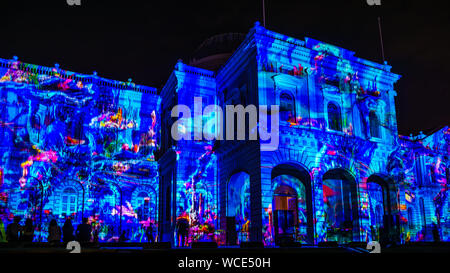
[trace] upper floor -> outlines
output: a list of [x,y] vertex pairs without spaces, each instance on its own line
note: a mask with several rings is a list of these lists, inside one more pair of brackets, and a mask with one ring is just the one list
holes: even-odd
[[[176,119],[170,116],[170,110],[176,105],[182,104],[194,109],[194,97],[202,97],[203,107],[214,103],[224,110],[226,105],[261,106],[266,105],[269,109],[273,105],[279,105],[279,124],[285,130],[292,131],[294,135],[297,130],[315,130],[330,134],[356,137],[386,145],[394,145],[398,134],[396,117],[394,85],[401,77],[391,72],[391,66],[373,62],[354,56],[354,52],[309,38],[300,40],[268,30],[256,23],[244,40],[222,67],[216,72],[190,66],[179,61],[169,79],[161,92],[163,128],[170,128]],[[182,128],[195,134],[201,134],[202,127],[192,119]],[[176,144],[170,139],[169,132],[166,136],[167,142],[166,148]],[[226,124],[226,115],[223,115],[223,124]]]

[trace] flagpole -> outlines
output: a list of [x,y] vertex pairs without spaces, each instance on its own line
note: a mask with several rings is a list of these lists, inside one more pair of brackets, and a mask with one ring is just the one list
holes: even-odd
[[265,0],[262,0],[263,15],[263,26],[266,27],[265,11]]
[[378,19],[378,23],[380,38],[381,45],[382,57],[383,63],[385,63],[384,47],[383,42],[382,32],[381,25],[381,20],[379,16]]

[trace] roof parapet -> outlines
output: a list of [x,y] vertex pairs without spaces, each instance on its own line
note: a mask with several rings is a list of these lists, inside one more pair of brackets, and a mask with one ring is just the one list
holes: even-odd
[[53,75],[58,74],[58,76],[64,79],[70,79],[83,82],[84,83],[92,83],[94,82],[99,85],[123,89],[127,89],[143,93],[152,94],[157,95],[157,88],[141,85],[137,85],[130,81],[126,82],[114,80],[103,78],[98,76],[95,70],[92,75],[84,74],[61,69],[59,64],[55,63],[55,67],[49,67],[37,65],[26,63],[19,61],[17,56],[14,56],[13,59],[6,59],[0,58],[0,67],[8,69],[19,70],[30,73],[49,75],[49,76]]

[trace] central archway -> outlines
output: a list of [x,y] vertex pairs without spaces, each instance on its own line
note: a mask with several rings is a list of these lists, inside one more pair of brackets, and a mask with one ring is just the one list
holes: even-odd
[[272,169],[271,175],[273,196],[272,209],[272,233],[275,240],[275,244],[279,244],[285,242],[299,242],[312,244],[314,235],[313,222],[313,205],[310,174],[304,167],[298,164],[289,162],[278,165]]
[[325,220],[327,225],[326,236],[327,241],[335,241],[339,243],[346,243],[360,240],[359,225],[359,216],[357,190],[357,184],[355,178],[347,171],[343,169],[332,169],[324,174],[323,179],[323,197],[325,213]]

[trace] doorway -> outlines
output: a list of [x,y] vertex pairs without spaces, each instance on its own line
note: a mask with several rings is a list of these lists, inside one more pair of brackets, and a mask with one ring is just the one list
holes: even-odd
[[298,211],[298,206],[297,201],[298,197],[296,191],[292,188],[286,185],[282,185],[275,189],[274,194],[273,202],[274,214],[274,223],[275,239],[275,243],[278,244],[285,242],[292,242],[296,241],[299,226]]
[[272,201],[269,216],[269,222],[266,230],[270,232],[272,243],[278,245],[283,242],[298,242],[306,244],[313,244],[314,240],[313,217],[313,202],[311,186],[311,179],[308,171],[301,165],[291,162],[287,162],[274,167],[272,171]]
[[346,243],[360,240],[359,223],[359,219],[356,181],[347,171],[340,169],[334,169],[324,174],[323,179],[323,197],[325,213],[326,229],[326,241],[335,241],[339,243]]

